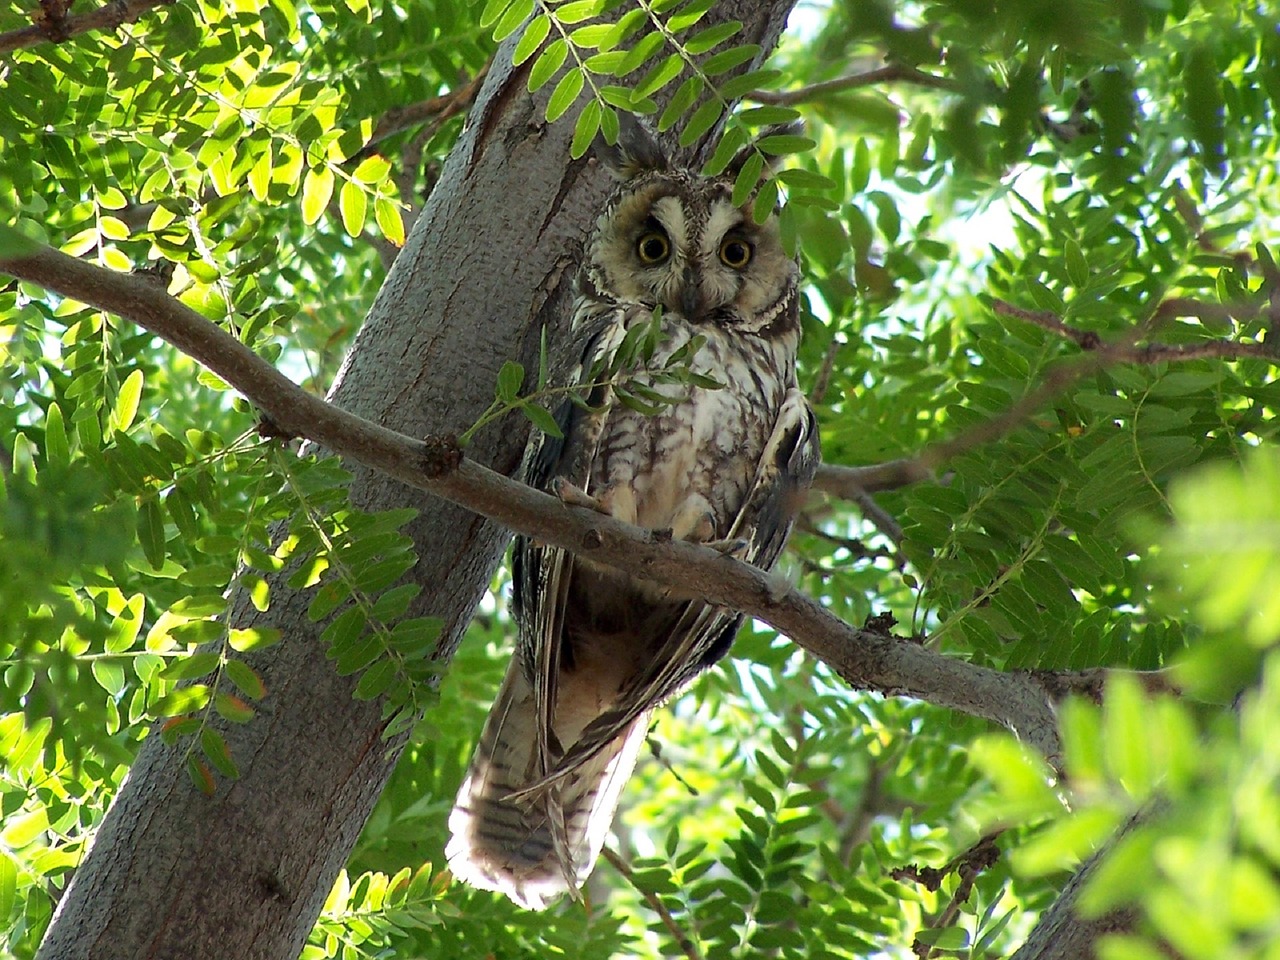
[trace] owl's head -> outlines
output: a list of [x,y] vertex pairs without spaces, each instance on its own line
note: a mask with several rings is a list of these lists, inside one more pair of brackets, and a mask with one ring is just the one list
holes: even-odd
[[751,216],[751,197],[743,207],[732,203],[733,185],[742,163],[731,163],[722,175],[710,178],[672,163],[652,133],[632,117],[623,117],[618,145],[597,144],[595,155],[621,181],[597,222],[587,246],[587,265],[582,279],[590,295],[657,306],[694,322],[712,324],[752,333],[794,326],[797,266],[782,247],[776,215],[757,225]]

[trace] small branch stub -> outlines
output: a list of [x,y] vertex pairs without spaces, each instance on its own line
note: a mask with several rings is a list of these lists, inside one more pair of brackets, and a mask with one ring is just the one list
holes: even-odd
[[456,471],[462,463],[463,455],[455,435],[450,434],[442,436],[430,436],[424,439],[421,457],[421,465],[426,479],[437,480]]

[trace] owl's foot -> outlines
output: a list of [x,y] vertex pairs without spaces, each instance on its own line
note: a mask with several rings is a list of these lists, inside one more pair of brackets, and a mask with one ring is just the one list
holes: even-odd
[[583,507],[606,516],[612,517],[631,524],[636,524],[636,506],[634,492],[625,485],[617,484],[606,487],[597,495],[593,496],[563,478],[558,478],[552,483],[555,494],[567,505]]
[[702,544],[728,557],[743,561],[748,559],[750,544],[745,538],[726,538],[724,539],[706,541]]
[[594,497],[562,477],[557,477],[553,482],[553,489],[556,496],[566,505],[583,507],[609,516],[610,511],[604,497],[598,498]]

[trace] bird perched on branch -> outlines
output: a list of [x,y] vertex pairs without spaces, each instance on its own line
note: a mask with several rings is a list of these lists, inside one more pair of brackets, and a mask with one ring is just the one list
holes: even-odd
[[[794,376],[799,337],[797,264],[783,249],[776,215],[757,225],[751,203],[733,204],[734,180],[756,149],[750,145],[719,176],[708,177],[673,164],[653,135],[637,121],[624,117],[617,147],[597,144],[596,155],[620,181],[589,234],[570,328],[580,349],[579,394],[557,417],[564,436],[536,435],[525,457],[526,481],[621,520],[706,544],[767,570],[775,563],[790,530],[792,516],[818,465],[817,425]],[[743,617],[589,559],[520,538],[515,546],[513,607],[520,631],[516,649],[450,817],[449,865],[457,877],[535,910],[580,887],[595,864],[646,732],[651,712],[727,652]]]

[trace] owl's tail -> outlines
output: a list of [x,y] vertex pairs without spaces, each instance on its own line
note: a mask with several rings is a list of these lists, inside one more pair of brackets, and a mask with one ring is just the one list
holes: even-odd
[[476,887],[500,892],[527,909],[539,910],[566,891],[574,895],[593,869],[612,821],[622,787],[629,778],[647,727],[646,717],[640,717],[619,738],[564,777],[515,799],[510,797],[543,778],[537,762],[535,700],[517,657],[513,661],[492,709],[449,820],[451,838],[445,851],[453,875]]

